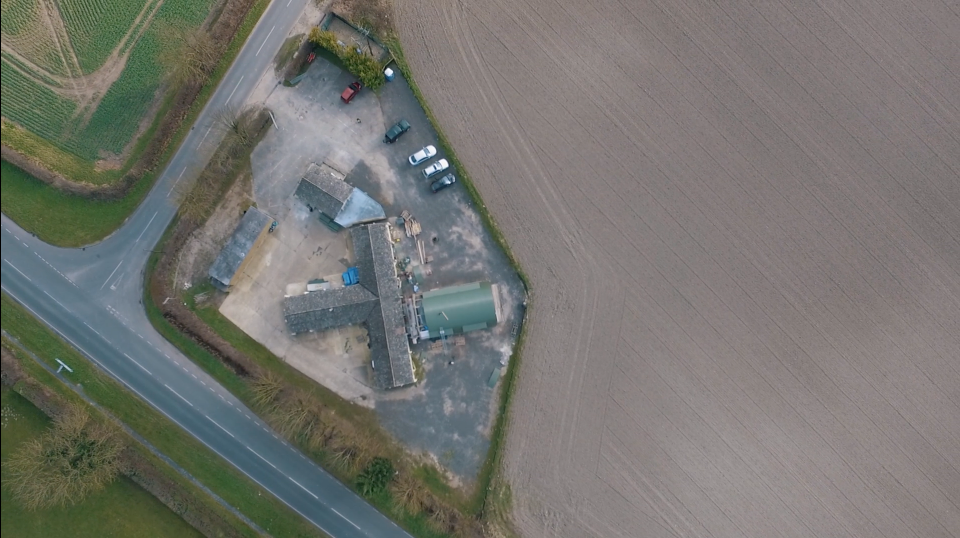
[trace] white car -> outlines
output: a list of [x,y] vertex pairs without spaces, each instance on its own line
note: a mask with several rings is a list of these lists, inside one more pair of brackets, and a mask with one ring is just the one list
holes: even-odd
[[446,159],[440,159],[434,163],[423,170],[422,172],[425,178],[429,178],[435,175],[448,169],[450,165]]
[[416,166],[437,155],[437,149],[432,145],[428,145],[417,152],[411,155],[408,160],[411,165]]

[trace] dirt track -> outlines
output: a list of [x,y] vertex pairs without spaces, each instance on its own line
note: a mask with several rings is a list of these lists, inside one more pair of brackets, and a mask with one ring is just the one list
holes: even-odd
[[396,2],[402,40],[419,82],[533,281],[535,306],[510,428],[507,467],[523,536],[657,537],[662,536],[927,538],[960,535],[960,18],[956,2],[932,0],[730,2],[668,1],[597,2],[406,0]]

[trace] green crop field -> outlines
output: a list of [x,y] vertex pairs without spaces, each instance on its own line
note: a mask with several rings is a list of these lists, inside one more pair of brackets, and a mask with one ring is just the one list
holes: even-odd
[[[142,121],[156,98],[163,72],[156,58],[162,47],[170,43],[171,30],[198,27],[209,13],[214,0],[2,0],[0,22],[3,44],[0,65],[0,106],[4,119],[66,151],[88,161],[121,154],[134,137]],[[5,128],[4,143],[17,147],[17,139]]]
[[[20,538],[69,536],[76,538],[113,536],[136,537],[200,537],[199,533],[155,498],[127,478],[122,476],[103,490],[90,495],[78,505],[32,511],[23,510],[5,486],[2,491],[2,535]],[[6,460],[22,442],[37,436],[47,428],[50,422],[44,414],[16,392],[3,388],[2,393],[2,460]]]

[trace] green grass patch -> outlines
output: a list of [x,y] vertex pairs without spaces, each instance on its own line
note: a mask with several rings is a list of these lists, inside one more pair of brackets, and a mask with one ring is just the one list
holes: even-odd
[[[201,536],[198,532],[154,497],[123,475],[102,490],[89,495],[77,505],[32,511],[24,510],[6,487],[2,489],[2,532],[4,536],[15,536],[19,538],[66,536],[81,538],[98,538],[103,536],[188,538]],[[17,393],[4,387],[1,398],[3,430],[0,446],[0,458],[5,462],[22,442],[37,437],[52,424],[46,415]],[[6,467],[2,473],[6,480]]]
[[[100,158],[102,152],[119,155],[135,136],[143,120],[150,111],[162,83],[163,69],[157,59],[160,51],[171,44],[169,27],[198,28],[209,13],[214,0],[164,0],[159,9],[135,22],[147,0],[102,0],[94,3],[84,0],[60,0],[54,13],[63,19],[65,30],[78,60],[80,73],[75,66],[65,66],[58,55],[38,54],[32,47],[11,45],[31,61],[14,66],[17,61],[13,56],[4,55],[2,63],[3,76],[0,91],[4,117],[46,140],[52,145],[92,162]],[[75,77],[98,70],[129,35],[133,38],[118,51],[126,56],[120,75],[104,92],[99,103],[82,103],[86,108],[78,108],[77,103],[51,92],[47,72]],[[45,26],[39,21],[31,25],[18,24],[22,39],[49,40]],[[6,16],[0,22],[6,36],[9,22]],[[16,1],[9,7],[5,6],[4,11],[16,7]],[[38,84],[37,78],[48,82]]]
[[[6,331],[51,366],[56,367],[55,357],[69,363],[74,370],[69,376],[70,381],[82,384],[85,393],[119,420],[127,425],[231,505],[273,536],[324,536],[318,529],[243,475],[231,465],[146,403],[105,375],[74,349],[31,316],[4,293],[0,310],[0,322]],[[66,397],[71,397],[70,390],[57,381],[43,381],[51,376],[28,358],[22,361],[24,368],[35,378],[46,383]]]
[[[64,247],[77,247],[97,242],[116,230],[141,202],[166,164],[180,145],[239,52],[253,28],[269,4],[268,0],[257,0],[248,13],[209,80],[197,97],[177,132],[172,138],[155,171],[146,173],[122,200],[100,202],[66,194],[40,181],[3,160],[0,178],[0,210],[26,230],[47,243]],[[133,155],[138,155],[154,135],[160,120],[172,105],[172,96],[168,96],[154,122],[137,144]],[[72,160],[66,171],[55,165],[52,169],[63,172],[84,166],[82,160]],[[47,146],[48,153],[42,154],[55,158],[65,152]],[[47,143],[34,135],[30,140],[39,146]],[[3,139],[7,144],[8,131],[4,126]]]
[[117,229],[137,206],[150,187],[151,181],[140,181],[125,198],[115,201],[97,201],[65,193],[38,180],[4,160],[0,165],[0,210],[27,231],[52,244],[67,247],[76,247],[94,243]]

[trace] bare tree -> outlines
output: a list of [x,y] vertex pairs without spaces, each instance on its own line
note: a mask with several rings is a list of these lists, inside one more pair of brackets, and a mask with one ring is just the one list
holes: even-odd
[[258,118],[262,110],[250,107],[242,108],[236,106],[228,105],[218,110],[214,115],[214,123],[226,133],[224,144],[231,144],[239,149],[248,147],[254,140],[258,131]]
[[171,45],[163,47],[157,59],[164,69],[169,82],[177,86],[193,83],[202,84],[215,66],[219,56],[218,48],[211,35],[201,28],[186,31],[170,25],[165,25],[163,31],[169,35]]
[[4,465],[9,470],[9,477],[4,483],[28,509],[35,509],[79,503],[86,494],[100,489],[113,481],[121,467],[120,454],[124,447],[112,428],[91,420],[84,410],[78,407],[72,407],[54,423],[53,428],[36,438],[26,441]]

